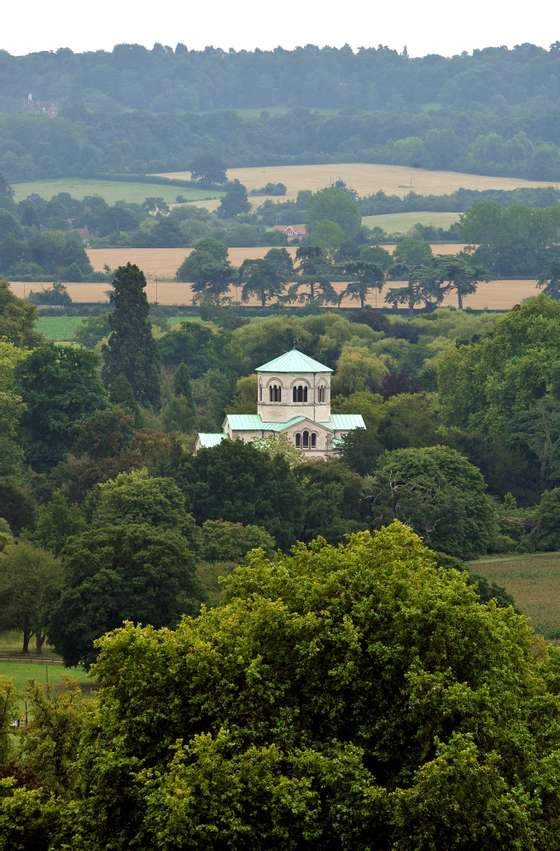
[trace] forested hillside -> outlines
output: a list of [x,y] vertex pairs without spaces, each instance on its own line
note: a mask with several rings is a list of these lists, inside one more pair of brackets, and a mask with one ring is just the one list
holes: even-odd
[[435,56],[412,58],[383,47],[359,50],[307,47],[290,51],[191,51],[179,44],[174,50],[157,44],[151,51],[136,45],[119,45],[110,53],[73,54],[69,49],[15,57],[0,52],[0,170],[11,180],[60,175],[150,171],[185,168],[198,152],[214,147],[229,166],[282,162],[361,160],[547,179],[560,178],[560,106],[560,51],[556,43],[547,51],[526,43],[514,49],[490,48],[450,58]]

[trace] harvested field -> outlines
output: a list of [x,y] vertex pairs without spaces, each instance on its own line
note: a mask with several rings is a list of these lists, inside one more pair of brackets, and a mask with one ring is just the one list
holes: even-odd
[[[174,279],[177,270],[185,258],[192,252],[192,248],[95,248],[86,250],[95,271],[102,271],[105,264],[114,269],[128,262],[137,264],[144,272],[147,278]],[[238,247],[229,249],[229,259],[234,266],[239,266],[246,259],[262,258],[271,247]],[[432,249],[435,254],[445,255],[459,252],[464,248],[465,244],[453,243],[442,243],[432,245]],[[395,249],[396,245],[392,243],[384,246],[391,254]],[[296,247],[288,247],[289,253],[295,258]]]
[[[144,272],[147,278],[153,277],[174,279],[177,270],[187,256],[193,252],[192,248],[102,248],[87,250],[90,261],[96,271],[102,271],[105,264],[114,269],[129,262],[137,264]],[[234,266],[239,266],[246,259],[262,258],[271,247],[243,247],[229,249],[229,259]],[[288,248],[289,253],[295,257],[296,248]]]
[[[482,310],[508,310],[525,299],[538,294],[536,281],[531,279],[518,279],[516,280],[498,280],[481,283],[474,295],[464,297],[464,307]],[[191,284],[148,279],[147,294],[150,302],[165,305],[192,305],[192,289]],[[112,286],[108,283],[67,283],[67,289],[74,303],[108,302],[108,292]],[[12,281],[11,286],[16,295],[22,297],[32,291],[37,291],[50,286],[48,282],[42,283],[26,284]],[[389,289],[403,284],[395,281],[385,286],[381,292],[373,291],[368,300],[368,304],[374,307],[386,307],[385,294]],[[231,290],[231,298],[234,303],[240,303],[240,286],[233,286]],[[356,307],[358,303],[346,298],[341,303],[341,307]],[[456,306],[456,300],[452,295],[444,300],[444,306]],[[345,288],[345,283],[334,283],[335,290],[339,293]],[[245,303],[254,307],[259,303],[257,299],[252,299]]]
[[[560,184],[547,181],[532,181],[509,177],[495,177],[455,172],[439,171],[381,164],[352,163],[276,166],[227,169],[229,180],[238,179],[248,190],[262,187],[268,182],[283,182],[288,188],[287,195],[271,199],[278,201],[294,199],[300,190],[316,191],[332,184],[340,178],[361,195],[367,195],[379,191],[403,197],[411,191],[421,194],[447,194],[462,188],[478,190],[491,189],[513,189],[519,187],[556,186]],[[190,179],[190,171],[164,173],[168,179]]]

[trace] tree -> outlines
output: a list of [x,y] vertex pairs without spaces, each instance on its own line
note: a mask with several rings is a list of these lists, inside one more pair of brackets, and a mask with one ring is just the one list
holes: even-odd
[[31,637],[35,636],[37,653],[41,652],[45,640],[52,609],[59,597],[63,588],[63,577],[62,566],[51,553],[27,543],[20,542],[6,547],[0,555],[0,597],[2,612],[2,629],[16,629],[23,634],[22,653],[28,653]]
[[235,276],[234,270],[227,258],[227,248],[221,243],[212,239],[206,239],[198,242],[193,251],[180,266],[176,275],[178,281],[192,282],[194,297],[216,304],[220,304],[227,293]]
[[[332,284],[332,279],[334,271],[331,263],[326,253],[321,246],[299,246],[296,252],[297,270],[297,280],[289,290],[289,299],[313,303],[337,302],[337,296]],[[306,293],[298,293],[301,288],[307,289]]]
[[0,339],[4,338],[15,345],[23,347],[32,347],[40,341],[39,335],[34,331],[34,325],[36,314],[34,306],[27,302],[18,298],[11,292],[8,282],[0,278]]
[[386,295],[385,301],[395,307],[400,304],[407,304],[411,316],[416,306],[423,303],[425,307],[433,309],[436,305],[440,304],[444,297],[444,293],[441,283],[441,275],[443,274],[434,261],[430,261],[427,265],[409,266],[405,264],[399,265],[395,264],[392,270],[392,275],[401,275],[407,279],[406,287],[391,288]]
[[286,249],[270,249],[262,259],[248,259],[244,260],[239,270],[239,281],[242,285],[242,297],[245,302],[252,295],[258,296],[262,307],[266,306],[267,301],[273,298],[278,298],[283,295],[286,284],[290,279],[293,273],[293,266],[290,256]]
[[[374,535],[363,531],[338,548],[319,540],[272,561],[258,555],[226,579],[227,604],[183,620],[174,632],[129,625],[102,638],[96,667],[104,724],[95,726],[82,759],[82,790],[74,812],[89,843],[100,845],[116,835],[139,847],[189,848],[197,844],[213,849],[243,847],[251,836],[270,849],[331,848],[476,848],[556,847],[559,771],[555,756],[560,737],[550,718],[558,712],[556,649],[546,647],[512,609],[480,604],[464,573],[439,567],[434,556],[411,531],[396,523]],[[533,796],[546,783],[546,796]]]
[[97,373],[98,358],[94,352],[49,344],[36,349],[16,367],[16,380],[18,389],[25,405],[21,420],[28,459],[33,466],[41,470],[49,469],[61,460],[72,443],[74,428],[79,421],[105,405],[105,395]]
[[56,491],[48,501],[38,507],[35,527],[31,533],[27,532],[27,536],[34,543],[51,551],[55,556],[59,556],[69,538],[84,531],[86,527],[86,521],[79,506],[70,502],[62,491]]
[[439,279],[446,290],[450,292],[455,291],[457,298],[457,305],[459,309],[463,310],[463,300],[464,296],[475,293],[479,282],[488,278],[486,273],[481,265],[473,261],[472,256],[462,251],[459,255],[450,257],[438,258],[436,266]]
[[312,194],[308,199],[306,205],[307,220],[311,235],[319,223],[327,221],[338,226],[345,237],[350,238],[355,237],[361,228],[361,213],[357,202],[353,194],[345,189],[332,186]]
[[104,633],[121,625],[126,620],[159,626],[174,626],[183,612],[193,611],[197,588],[194,576],[194,559],[182,536],[169,528],[156,528],[145,523],[128,523],[121,525],[110,525],[92,529],[68,541],[63,557],[66,579],[66,586],[52,612],[48,637],[67,665],[91,664],[95,658],[94,641]]
[[221,520],[207,520],[202,524],[201,533],[200,555],[203,560],[214,562],[237,562],[242,561],[250,550],[260,548],[266,555],[270,556],[274,553],[275,545],[273,537],[264,529],[255,525],[247,525]]
[[359,300],[361,309],[364,309],[370,290],[375,289],[381,291],[385,278],[382,268],[376,264],[364,261],[351,261],[344,265],[342,270],[344,275],[353,278],[340,295],[339,303],[346,297]]
[[554,488],[543,493],[535,511],[535,526],[531,533],[531,539],[534,545],[537,550],[551,551],[560,549],[560,526],[559,522],[560,504],[560,488]]
[[542,289],[544,294],[556,300],[560,300],[560,258],[553,258],[547,265],[546,270],[537,278],[537,286]]
[[219,218],[231,218],[241,214],[247,213],[252,209],[248,200],[246,187],[244,186],[236,179],[228,184],[225,195],[222,198],[216,213]]
[[118,268],[113,279],[113,289],[110,298],[113,309],[109,322],[111,333],[107,342],[103,347],[103,356],[104,360],[103,377],[110,388],[120,375],[125,378],[132,389],[135,398],[140,404],[158,407],[160,403],[160,373],[158,349],[153,338],[149,317],[149,307],[145,291],[146,281],[144,273],[136,266],[129,263]]
[[383,454],[371,484],[372,522],[375,528],[396,518],[405,522],[421,535],[428,546],[459,557],[472,558],[487,551],[496,533],[496,519],[494,507],[486,492],[486,485],[480,471],[456,450],[441,446],[399,449]]
[[191,162],[189,167],[192,175],[192,179],[202,184],[221,183],[225,183],[227,179],[224,164],[221,157],[214,153],[209,152],[198,154]]
[[186,498],[187,504],[199,523],[209,519],[218,519],[250,525],[259,525],[266,529],[281,547],[288,547],[297,539],[301,526],[302,500],[301,490],[295,477],[287,462],[281,457],[271,458],[269,454],[242,442],[225,440],[216,448],[200,450],[195,456],[185,458],[173,473]]

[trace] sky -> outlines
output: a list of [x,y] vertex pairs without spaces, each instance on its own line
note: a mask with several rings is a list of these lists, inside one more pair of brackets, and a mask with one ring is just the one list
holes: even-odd
[[528,42],[546,47],[560,39],[560,3],[556,0],[472,0],[460,3],[455,0],[308,0],[188,0],[97,0],[89,4],[74,0],[27,0],[12,4],[3,12],[0,33],[0,48],[16,55],[67,47],[75,51],[110,49],[117,43],[138,43],[151,48],[156,41],[173,47],[180,41],[192,49],[201,49],[209,45],[226,49],[270,49],[280,45],[287,48],[308,44],[340,46],[348,42],[352,47],[386,45],[400,51],[406,46],[410,55],[418,56],[433,53],[449,55],[487,46],[513,45]]

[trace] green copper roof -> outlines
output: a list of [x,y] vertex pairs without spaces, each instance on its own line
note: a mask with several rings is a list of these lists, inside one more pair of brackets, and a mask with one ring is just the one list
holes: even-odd
[[309,373],[331,373],[333,370],[296,349],[292,350],[284,354],[257,368],[255,372],[276,373],[296,373],[300,372]]
[[[305,420],[314,422],[307,417],[300,415],[283,422],[268,422],[263,420],[259,414],[230,414],[225,417],[228,424],[232,431],[255,431],[280,432]],[[317,425],[332,431],[345,431],[360,428],[365,428],[365,422],[360,414],[332,414],[329,420],[317,423]]]
[[226,419],[231,429],[235,431],[267,431],[280,432],[306,419],[304,416],[296,416],[284,422],[264,422],[259,414],[228,414]]

